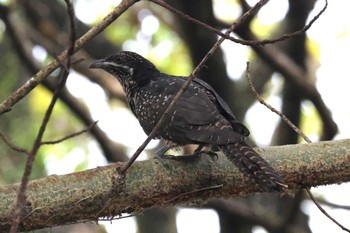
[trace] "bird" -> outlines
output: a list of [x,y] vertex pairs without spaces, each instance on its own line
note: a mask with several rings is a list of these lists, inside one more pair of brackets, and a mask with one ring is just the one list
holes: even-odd
[[[237,120],[228,105],[210,85],[198,78],[194,78],[188,87],[176,103],[163,127],[156,134],[155,139],[164,139],[165,145],[158,154],[160,158],[170,148],[192,144],[198,145],[194,154],[206,153],[215,154],[214,150],[219,150],[232,162],[239,168],[240,172],[247,176],[250,180],[258,184],[262,191],[283,191],[288,186],[283,178],[253,149],[245,141],[250,133],[246,126]],[[127,102],[132,112],[138,120],[145,133],[149,135],[174,97],[183,85],[188,77],[171,75],[160,72],[154,64],[139,54],[129,51],[121,51],[102,59],[96,60],[88,67],[94,69],[101,69],[116,77],[125,92]]]

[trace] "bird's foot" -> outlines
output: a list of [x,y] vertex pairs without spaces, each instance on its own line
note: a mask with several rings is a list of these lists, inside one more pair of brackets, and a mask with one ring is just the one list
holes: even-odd
[[203,149],[204,147],[204,145],[199,145],[197,149],[195,150],[193,155],[197,155],[195,156],[200,157],[202,153],[208,154],[213,160],[217,160],[218,158],[218,157],[217,153],[209,149],[210,148]]
[[165,145],[163,146],[156,151],[155,154],[154,158],[158,160],[165,168],[168,168],[169,167],[167,163],[165,161],[166,157],[171,156],[173,155],[165,155],[165,154],[170,148],[170,147]]
[[159,156],[155,155],[155,158],[161,160],[178,160],[176,161],[187,160],[195,159],[199,158],[200,154],[199,153],[199,157],[197,154],[191,154],[177,155],[166,154]]
[[212,160],[216,161],[218,158],[218,154],[215,152],[207,150],[201,150],[203,151],[196,152],[195,151],[193,155],[189,155],[187,156],[197,157],[201,157],[201,156],[203,153],[208,155],[210,156]]
[[167,168],[169,167],[166,161],[167,160],[186,161],[188,161],[200,158],[200,156],[201,152],[199,151],[198,153],[196,152],[193,154],[178,155],[177,157],[176,155],[164,154],[171,148],[168,146],[163,146],[155,152],[155,154],[154,158],[158,160],[163,166]]
[[218,154],[216,152],[212,151],[202,151],[202,153],[208,154],[212,159],[213,160],[215,161],[218,160]]

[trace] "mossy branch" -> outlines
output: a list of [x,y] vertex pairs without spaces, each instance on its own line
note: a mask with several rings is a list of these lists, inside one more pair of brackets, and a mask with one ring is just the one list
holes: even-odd
[[[212,197],[226,197],[243,196],[259,191],[259,187],[253,184],[242,176],[234,165],[221,155],[216,160],[206,154],[200,157],[177,160],[166,160],[167,169],[156,159],[134,163],[124,176],[119,176],[117,170],[122,167],[124,163],[119,163],[89,170],[60,176],[54,175],[30,182],[27,191],[27,200],[20,225],[21,230],[29,230],[86,221],[96,221],[102,218],[108,219],[117,217],[123,214],[135,214],[150,206],[188,205],[199,205],[203,204]],[[285,179],[290,187],[290,193],[297,189],[329,184],[342,183],[350,180],[350,140],[341,140],[308,144],[273,147],[257,150]],[[0,233],[9,230],[12,211],[18,190],[19,184],[0,186]]]

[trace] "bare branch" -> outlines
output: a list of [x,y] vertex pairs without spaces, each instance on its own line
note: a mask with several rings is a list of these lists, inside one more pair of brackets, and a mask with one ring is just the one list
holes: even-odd
[[[312,141],[295,125],[282,113],[264,101],[259,95],[256,91],[253,85],[250,77],[249,64],[248,62],[247,64],[246,73],[246,77],[248,81],[251,92],[260,103],[265,106],[273,112],[280,116],[283,120],[286,123],[300,136],[308,143],[312,143]],[[309,189],[306,189],[306,191],[316,206],[326,217],[332,221],[337,225],[343,230],[349,232],[350,232],[350,230],[345,227],[328,214],[326,210],[321,206],[315,198],[312,193]]]
[[[11,107],[19,101],[24,97],[34,88],[55,70],[60,66],[60,61],[67,59],[67,50],[65,50],[53,61],[46,66],[42,68],[39,72],[32,77],[22,86],[13,93],[6,99],[0,104],[0,115],[11,110]],[[98,24],[92,28],[90,30],[77,40],[75,41],[74,52],[78,51],[82,46],[97,35],[102,31],[123,13],[138,0],[124,0],[110,13]]]
[[[40,228],[85,221],[95,221],[99,218],[108,219],[125,214],[138,214],[145,208],[152,206],[158,206],[181,205],[190,206],[194,203],[201,205],[214,197],[227,197],[244,196],[259,191],[259,186],[245,178],[234,165],[229,165],[224,155],[220,154],[214,162],[209,155],[204,154],[199,158],[191,161],[167,160],[170,168],[166,169],[155,159],[145,161],[135,162],[124,176],[119,177],[115,170],[121,168],[124,164],[120,163],[60,176],[55,175],[32,181],[28,184],[27,200],[21,216],[20,230],[27,231]],[[350,160],[350,140],[340,140],[315,143],[262,148],[256,148],[259,153],[282,175],[290,187],[289,192],[293,193],[296,189],[307,188],[320,185],[340,183],[350,181],[350,169],[348,165]],[[8,232],[13,205],[16,196],[19,184],[0,186],[0,232]],[[115,193],[115,179],[121,178],[124,183]],[[196,191],[201,190],[201,195],[197,195]],[[213,188],[218,185],[223,187]]]
[[264,101],[259,95],[255,89],[252,82],[250,75],[249,62],[247,62],[246,72],[246,76],[250,90],[251,92],[254,96],[261,104],[265,106],[270,110],[280,116],[286,124],[290,127],[307,142],[310,143],[312,142],[300,129],[287,118],[284,114],[273,107],[269,104]]
[[0,132],[0,137],[9,148],[15,151],[26,154],[27,155],[29,155],[29,152],[26,150],[22,148],[21,148],[14,144],[9,140],[5,137],[5,135]]
[[166,203],[171,203],[175,201],[175,200],[185,196],[188,195],[192,194],[206,191],[216,189],[222,188],[223,186],[223,184],[218,184],[220,185],[216,185],[202,188],[193,190],[183,193],[180,194],[171,199],[166,201],[165,203],[168,204]]
[[326,205],[332,208],[344,209],[345,210],[350,211],[350,206],[348,205],[342,205],[330,202],[320,198],[317,198],[318,202],[324,205]]
[[45,141],[41,142],[41,145],[48,145],[57,144],[74,137],[78,136],[91,130],[98,122],[99,121],[96,121],[91,124],[91,125],[84,129],[78,132],[73,133],[60,139],[52,141]]
[[20,222],[21,213],[26,199],[26,195],[25,195],[34,160],[37,153],[41,145],[41,141],[52,113],[55,105],[59,97],[59,93],[64,87],[66,83],[71,65],[71,57],[74,53],[74,48],[75,36],[76,32],[74,18],[75,18],[73,6],[69,0],[66,0],[66,2],[70,25],[70,44],[67,50],[67,56],[63,66],[60,83],[55,91],[51,101],[46,112],[33,146],[28,156],[24,172],[18,193],[15,207],[13,213],[12,224],[9,233],[16,233]]
[[350,232],[350,230],[349,229],[345,227],[341,224],[329,214],[328,213],[318,202],[313,195],[309,189],[306,189],[306,190],[310,197],[313,202],[317,207],[324,215],[338,226],[343,230],[347,232]]
[[294,32],[284,34],[276,38],[270,39],[259,40],[257,39],[252,40],[248,40],[236,38],[232,36],[226,35],[219,30],[188,15],[179,10],[167,3],[161,0],[148,0],[163,7],[174,13],[175,13],[187,20],[196,24],[210,31],[215,33],[220,36],[224,38],[243,45],[260,45],[273,44],[290,38],[296,36],[298,36],[306,32],[313,24],[324,12],[327,8],[328,4],[327,0],[325,0],[325,5],[320,11],[306,26],[299,30]]
[[[25,26],[27,30],[25,35],[18,29],[18,25],[12,20],[8,7],[0,5],[0,17],[4,22],[6,26],[6,31],[10,37],[16,52],[30,72],[35,73],[40,69],[38,64],[35,64],[35,60],[26,46],[24,41],[29,39],[25,37],[28,36],[32,39],[36,37],[38,43],[43,45],[49,52],[54,45],[55,44],[47,40],[37,32],[35,28],[30,27],[30,25]],[[109,139],[103,131],[97,125],[91,129],[91,134],[95,137],[108,161],[126,161],[128,158],[123,149],[123,146]],[[83,105],[72,96],[66,88],[63,88],[60,93],[60,98],[77,117],[88,127],[94,122],[90,114]],[[57,85],[53,79],[43,79],[42,84],[53,93],[55,92]],[[101,85],[104,88],[112,86],[110,85]],[[80,68],[78,71],[84,73]],[[56,48],[55,52],[60,48]],[[35,35],[30,35],[34,33]]]
[[[310,100],[314,104],[320,115],[324,124],[324,131],[321,140],[325,140],[330,139],[334,136],[338,129],[337,125],[333,119],[330,111],[324,102],[320,94],[313,83],[312,83],[306,78],[307,74],[287,56],[281,51],[277,48],[270,46],[266,47],[258,46],[252,46],[252,49],[273,68],[278,72],[282,74],[286,80],[290,81],[293,84],[300,90],[300,95]],[[251,39],[256,37],[248,28],[244,32],[240,31],[236,32],[242,37]]]

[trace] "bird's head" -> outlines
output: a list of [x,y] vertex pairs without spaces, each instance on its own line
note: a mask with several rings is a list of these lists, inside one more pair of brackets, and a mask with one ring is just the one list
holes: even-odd
[[124,52],[119,52],[106,58],[94,61],[88,68],[95,68],[102,69],[116,77],[124,87],[132,85],[141,85],[150,81],[151,81],[152,77],[156,77],[160,73],[156,67],[149,61],[140,55],[136,53],[127,51],[122,51]]

